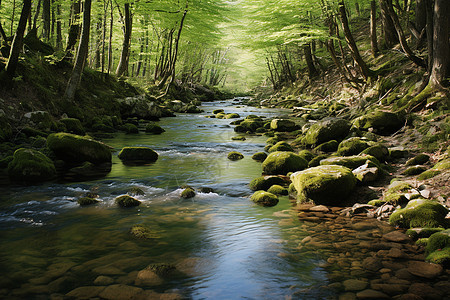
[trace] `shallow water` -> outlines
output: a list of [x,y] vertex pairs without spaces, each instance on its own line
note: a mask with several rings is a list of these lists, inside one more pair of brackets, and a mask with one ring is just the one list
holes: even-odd
[[[235,106],[230,101],[205,103],[203,114],[181,114],[175,118],[165,118],[158,123],[167,131],[161,135],[148,135],[143,132],[137,135],[120,134],[104,141],[118,150],[125,146],[148,145],[160,154],[158,161],[144,166],[125,166],[114,154],[112,170],[107,177],[95,181],[60,184],[54,183],[28,187],[0,187],[0,298],[32,299],[65,294],[78,287],[95,285],[94,281],[101,275],[113,281],[104,285],[120,283],[162,293],[175,293],[189,299],[281,299],[288,297],[299,299],[322,299],[331,296],[331,291],[320,288],[328,283],[327,274],[322,267],[325,258],[318,252],[310,251],[302,253],[296,247],[301,239],[309,235],[299,224],[287,197],[283,197],[277,206],[270,208],[256,206],[247,198],[251,193],[247,182],[261,174],[260,164],[251,159],[251,154],[263,150],[266,137],[246,136],[247,141],[232,141],[231,137],[237,135],[229,124],[233,120],[222,120],[205,118],[213,109],[223,107],[227,113],[236,112],[243,117],[250,114],[273,116],[285,114],[282,110],[264,110]],[[173,263],[183,273],[154,283],[136,281],[137,272],[154,263]],[[138,208],[120,209],[114,203],[114,198],[127,192],[130,187],[139,187],[145,191],[145,195],[136,197],[143,202]],[[153,229],[154,239],[140,241],[129,234],[129,229],[135,224],[143,224]],[[180,199],[181,185],[213,188],[215,193],[198,193],[193,199]],[[76,199],[89,191],[95,191],[103,202],[89,207],[79,207]],[[243,160],[232,162],[225,157],[233,149],[246,155]]]

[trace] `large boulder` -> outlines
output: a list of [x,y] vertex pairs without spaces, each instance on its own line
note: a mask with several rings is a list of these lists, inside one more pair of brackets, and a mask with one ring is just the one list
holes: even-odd
[[324,166],[313,167],[303,171],[297,172],[291,175],[291,179],[298,194],[298,202],[304,202],[312,200],[317,204],[338,206],[341,205],[341,201],[345,199],[355,188],[357,180],[350,169],[342,166],[334,165],[328,165]]
[[404,118],[398,114],[391,112],[378,110],[359,117],[352,122],[354,126],[360,129],[367,130],[371,128],[378,134],[390,134],[395,132],[403,126],[405,122]]
[[152,99],[150,96],[142,95],[133,97],[129,97],[119,100],[120,106],[120,110],[123,117],[136,117],[140,119],[151,120],[157,120],[162,117],[170,117],[174,116],[172,112],[165,108],[160,106],[156,103],[156,99]]
[[14,152],[13,159],[8,166],[8,172],[9,176],[12,181],[23,182],[41,182],[52,179],[56,176],[56,170],[54,165],[52,161],[46,156],[42,153],[36,150],[30,149],[20,148]]
[[125,147],[119,152],[118,156],[122,161],[135,163],[138,162],[146,163],[150,162],[154,162],[158,159],[158,155],[155,151],[148,147]]
[[75,118],[64,118],[59,121],[64,124],[66,128],[67,132],[73,133],[74,134],[83,135],[85,134],[85,130],[80,120]]
[[389,221],[392,225],[397,226],[404,228],[425,227],[433,228],[436,227],[444,227],[448,226],[448,222],[445,218],[448,212],[448,209],[437,202],[431,201],[410,201],[406,207],[402,209],[399,209],[390,216]]
[[370,143],[367,139],[363,138],[355,137],[354,137],[344,140],[339,144],[337,153],[341,156],[347,156],[356,155],[360,153],[364,150],[370,147]]
[[371,162],[371,165],[376,165],[374,166],[380,167],[380,163],[379,162],[375,157],[368,155],[355,155],[357,156],[336,157],[332,157],[320,160],[320,165],[339,165],[344,166],[351,169],[355,169],[367,163],[367,161]]
[[293,121],[285,119],[275,119],[271,121],[270,125],[270,129],[281,132],[290,132],[296,130],[297,128],[296,124]]
[[262,169],[264,174],[271,175],[285,175],[290,172],[294,172],[302,170],[308,167],[308,162],[303,158],[297,155],[292,152],[280,151],[269,154],[262,164]]
[[234,128],[235,133],[236,132],[256,132],[257,129],[262,127],[264,126],[264,122],[260,119],[255,119],[247,118]]
[[257,191],[251,196],[251,200],[257,204],[262,206],[271,207],[276,205],[279,201],[277,196],[271,193],[264,191]]
[[351,123],[344,119],[332,118],[314,124],[309,128],[304,137],[303,142],[307,145],[312,145],[317,146],[323,143],[327,142],[331,140],[341,140],[347,136],[351,127]]
[[59,159],[69,163],[81,163],[87,161],[97,164],[108,162],[110,163],[112,158],[111,152],[109,148],[106,144],[96,141],[92,139],[68,133],[57,133],[48,135],[47,142],[48,147],[52,150]]
[[259,190],[263,190],[267,191],[271,186],[276,185],[285,185],[286,181],[282,178],[277,176],[262,176],[254,179],[250,182],[249,186],[251,190],[255,191]]
[[285,141],[281,141],[279,142],[278,142],[269,148],[268,151],[270,153],[278,151],[288,151],[293,152],[294,150],[290,144]]

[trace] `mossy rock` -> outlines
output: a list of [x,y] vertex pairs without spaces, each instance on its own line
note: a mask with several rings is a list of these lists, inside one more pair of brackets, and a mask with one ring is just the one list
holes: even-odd
[[409,166],[420,165],[424,164],[428,162],[430,158],[429,155],[425,154],[420,154],[410,159],[406,162],[406,166]]
[[165,131],[162,127],[155,123],[151,122],[152,123],[148,123],[145,130],[146,133],[158,135],[164,133],[162,132],[166,132]]
[[351,125],[347,120],[341,119],[333,118],[316,123],[311,126],[306,133],[302,142],[307,145],[314,145],[316,146],[322,144],[331,140],[340,140],[344,138],[349,132]]
[[224,113],[224,110],[222,109],[217,109],[213,110],[213,112],[214,115],[221,113]]
[[426,171],[427,171],[428,168],[426,166],[414,165],[416,166],[411,166],[402,172],[402,175],[411,176],[418,175]]
[[318,146],[314,148],[314,151],[319,152],[325,152],[327,153],[336,151],[338,149],[339,143],[335,140],[330,140],[330,141],[323,143]]
[[441,172],[442,171],[431,169],[423,172],[416,178],[419,180],[426,180],[434,177],[440,174]]
[[[408,202],[408,200],[405,195],[407,193],[412,189],[412,186],[408,183],[398,180],[396,180],[391,183],[388,187],[385,193],[384,197],[384,201],[390,203],[394,205],[404,204],[404,203]],[[411,202],[410,207],[413,205],[417,205],[413,202]]]
[[60,120],[60,122],[64,124],[66,128],[67,132],[79,135],[83,135],[85,134],[85,130],[79,119],[73,118],[65,118]]
[[301,150],[298,154],[299,156],[303,158],[309,163],[315,156],[311,151],[307,150]]
[[394,148],[389,148],[389,157],[392,159],[398,159],[407,157],[409,153],[409,151],[401,147],[392,147]]
[[440,232],[444,230],[444,228],[411,228],[406,231],[406,234],[414,240],[420,239],[423,238],[428,238],[433,234],[437,232]]
[[257,120],[261,121],[263,119],[259,116],[255,115],[249,115],[244,119],[249,120]]
[[236,113],[230,113],[225,115],[225,119],[231,119],[240,118],[240,115]]
[[32,127],[37,129],[39,130],[52,131],[58,130],[58,127],[55,121],[51,115],[46,111],[34,111],[25,114],[24,117],[30,121],[33,126]]
[[386,203],[387,202],[383,199],[373,199],[375,200],[371,200],[366,204],[374,206],[379,207]]
[[49,134],[45,132],[37,129],[26,126],[20,131],[23,133],[28,137],[38,137],[36,136],[47,137],[48,135]]
[[236,141],[244,141],[247,139],[243,136],[235,136],[231,138],[231,140]]
[[245,120],[242,119],[238,119],[240,120],[235,120],[231,122],[230,121],[230,125],[239,125]]
[[80,163],[87,161],[97,164],[107,162],[111,162],[112,157],[111,152],[107,145],[97,141],[77,135],[66,133],[56,133],[48,136],[47,141],[47,145],[55,154],[60,159],[69,163]]
[[219,113],[214,116],[218,119],[224,119],[226,115],[224,114],[226,113],[221,112],[223,113]]
[[133,225],[130,230],[130,234],[139,239],[155,239],[160,238],[159,232],[157,231],[152,230],[149,228],[143,225]]
[[320,165],[321,160],[329,158],[328,157],[328,155],[320,154],[322,155],[319,155],[315,157],[309,162],[308,167],[315,167]]
[[266,191],[268,192],[277,195],[288,195],[288,190],[282,186],[278,185],[273,185]]
[[279,201],[277,196],[271,193],[264,191],[257,191],[251,196],[251,200],[255,203],[259,205],[267,207],[271,207],[277,205]]
[[269,148],[268,151],[270,153],[278,151],[289,151],[293,152],[294,151],[292,147],[292,146],[288,145],[290,144],[284,141],[279,141],[281,142],[278,142]]
[[153,162],[157,161],[158,157],[158,155],[155,151],[148,147],[125,147],[119,152],[118,156],[122,161],[129,162],[140,162],[144,163]]
[[132,187],[128,189],[127,194],[131,196],[141,196],[145,195],[145,193],[141,188],[137,187]]
[[337,157],[332,157],[324,159],[320,161],[320,165],[339,165],[344,166],[353,170],[367,163],[367,161],[371,162],[374,165],[379,168],[381,168],[379,161],[374,157],[369,155],[355,155],[357,156]]
[[129,123],[125,123],[125,124],[121,126],[121,129],[126,132],[124,133],[131,134],[135,134],[139,133],[139,129],[138,128],[135,124]]
[[182,198],[187,199],[195,197],[196,194],[194,189],[190,187],[188,187],[182,191],[181,196]]
[[86,206],[98,203],[100,201],[94,198],[88,197],[82,197],[78,199],[77,202],[80,206]]
[[450,266],[450,229],[448,229],[432,234],[428,240],[427,247],[426,245],[427,256],[426,260],[433,263],[441,264],[446,267]]
[[286,184],[285,180],[280,177],[276,176],[263,176],[255,178],[251,181],[249,185],[250,189],[254,191],[261,190],[267,191],[271,186],[276,185],[282,185]]
[[294,184],[292,183],[291,182],[288,188],[288,194],[296,198],[297,197],[297,193],[298,193],[296,189]]
[[270,129],[281,132],[291,132],[296,130],[297,128],[296,124],[293,121],[285,119],[275,119],[271,121],[270,125]]
[[426,203],[421,204],[414,207],[407,207],[396,211],[390,216],[389,220],[390,224],[404,228],[425,227],[433,228],[438,227],[444,227],[448,224],[445,218],[448,212],[447,208],[436,202],[431,201],[427,201]]
[[341,156],[347,156],[356,155],[360,153],[364,150],[370,147],[369,141],[366,140],[362,138],[356,137],[352,137],[341,142],[338,147],[337,154]]
[[252,159],[259,162],[262,162],[267,158],[268,154],[264,152],[258,152],[252,155]]
[[425,171],[418,176],[418,180],[424,180],[429,179],[439,174],[444,170],[446,170],[450,169],[450,159],[447,158],[437,163],[430,169]]
[[325,205],[342,206],[342,202],[351,194],[355,187],[357,180],[350,169],[342,166],[334,165],[327,165],[310,168],[306,170],[295,173],[291,175],[291,179],[294,184],[295,188],[298,192],[297,202],[307,202],[312,200],[319,205]]
[[262,164],[262,169],[264,174],[271,175],[285,175],[290,172],[294,172],[302,170],[308,167],[308,162],[303,158],[297,155],[292,152],[278,151],[269,154]]
[[273,145],[274,145],[279,142],[279,139],[276,137],[270,137],[270,138],[266,140],[266,144]]
[[161,277],[165,277],[176,271],[176,269],[175,265],[166,263],[155,263],[157,264],[152,264],[147,267],[148,270],[150,270],[156,274]]
[[264,123],[262,120],[258,119],[247,119],[247,118],[243,121],[237,126],[234,129],[235,132],[248,132],[253,133],[259,128],[263,127]]
[[231,151],[233,152],[228,153],[227,157],[228,159],[233,161],[240,160],[244,158],[244,155],[236,151]]
[[142,203],[140,201],[128,195],[124,195],[117,197],[115,200],[116,204],[117,204],[121,207],[125,208],[138,206]]
[[56,175],[56,170],[53,161],[39,151],[31,149],[20,148],[14,152],[12,161],[9,162],[7,170],[10,179],[13,181],[28,183],[34,183],[47,181],[53,179]]
[[381,144],[378,144],[371,146],[363,150],[361,153],[362,154],[370,155],[376,158],[377,160],[382,162],[390,160],[389,159],[389,149],[385,146]]
[[399,130],[405,123],[405,118],[398,114],[391,112],[377,110],[357,118],[353,122],[354,126],[359,129],[367,130],[372,127],[376,133],[384,135],[387,134],[391,134]]

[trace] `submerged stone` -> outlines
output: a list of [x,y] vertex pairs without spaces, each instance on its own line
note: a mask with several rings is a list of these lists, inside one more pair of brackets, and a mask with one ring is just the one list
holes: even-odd
[[253,153],[252,159],[259,162],[263,162],[267,157],[269,155],[264,152],[258,152],[254,154]]

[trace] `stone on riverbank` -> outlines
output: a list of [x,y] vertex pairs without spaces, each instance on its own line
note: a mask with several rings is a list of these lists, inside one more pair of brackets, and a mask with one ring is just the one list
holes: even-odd
[[341,142],[338,147],[337,154],[341,156],[346,156],[357,155],[370,146],[370,142],[366,139],[357,137],[352,137]]
[[257,191],[251,196],[251,200],[257,204],[262,206],[271,207],[277,205],[279,201],[277,196],[271,193],[264,191]]
[[110,149],[105,144],[92,139],[68,133],[56,133],[54,134],[50,134],[47,139],[47,145],[55,154],[58,158],[68,163],[81,163],[87,161],[96,164],[107,162],[111,162],[112,157]]
[[254,179],[250,182],[249,186],[251,190],[255,191],[259,190],[263,190],[267,191],[271,186],[276,185],[282,185],[286,184],[285,180],[280,177],[276,176],[262,176]]
[[293,121],[285,119],[275,119],[271,121],[270,125],[270,129],[281,132],[290,132],[296,130],[297,128],[296,124]]
[[56,175],[56,170],[53,162],[46,156],[42,153],[36,150],[30,149],[20,148],[14,152],[13,159],[8,165],[8,174],[11,180],[18,182],[30,183],[41,182],[53,179]]
[[359,117],[352,122],[354,126],[359,129],[367,130],[371,127],[378,134],[390,134],[395,132],[403,126],[405,122],[404,118],[398,114],[391,112],[378,110]]
[[119,152],[118,156],[122,161],[129,162],[140,162],[145,163],[154,162],[158,159],[158,155],[155,151],[148,147],[125,147]]
[[303,143],[307,145],[313,145],[317,146],[331,140],[340,140],[344,138],[348,133],[351,127],[351,123],[346,120],[342,119],[332,118],[313,124],[306,133],[304,138]]
[[126,208],[131,207],[138,206],[142,203],[140,201],[128,195],[124,195],[117,197],[115,200],[116,204],[117,204],[121,207]]
[[166,132],[165,131],[162,127],[155,123],[151,122],[152,123],[148,123],[145,130],[146,133],[158,135],[164,133],[162,132]]
[[375,166],[380,169],[380,164],[378,160],[374,157],[369,155],[354,155],[356,156],[336,157],[332,157],[324,159],[320,161],[320,165],[341,165],[353,170],[365,164],[369,161],[369,166]]
[[331,165],[327,166],[321,166],[310,168],[306,170],[295,173],[291,175],[291,179],[298,193],[298,197],[297,198],[299,202],[306,202],[310,200],[314,201],[317,204],[338,206],[342,205],[341,201],[345,199],[353,190],[356,184],[356,179],[351,170],[342,166]]
[[263,162],[267,157],[269,155],[264,152],[258,152],[254,154],[253,153],[252,159],[259,162]]
[[362,151],[360,154],[364,154],[373,156],[374,157],[379,161],[382,162],[389,160],[389,149],[385,146],[381,144],[377,144],[372,146],[371,146]]
[[290,172],[300,171],[308,167],[308,162],[303,158],[291,152],[278,151],[272,153],[266,158],[262,164],[262,169],[264,174],[271,175],[285,175]]
[[333,152],[337,150],[339,145],[339,143],[335,140],[330,140],[330,141],[323,143],[314,148],[314,151],[319,152],[324,152],[328,153],[329,152]]
[[448,212],[447,208],[436,202],[432,201],[425,201],[425,203],[420,204],[416,206],[407,206],[394,212],[389,219],[390,224],[404,228],[425,227],[431,227],[429,228],[438,227],[446,227],[447,221],[445,218]]
[[445,266],[450,266],[450,228],[442,231],[434,233],[429,237],[428,242],[426,246],[427,256],[427,261],[434,263],[441,264]]
[[83,135],[85,134],[85,130],[79,119],[73,118],[65,118],[60,120],[60,122],[64,124],[67,132],[79,135]]
[[278,142],[269,148],[268,151],[270,153],[278,151],[288,151],[292,152],[294,151],[292,147],[288,143],[284,141],[279,141],[281,142]]

